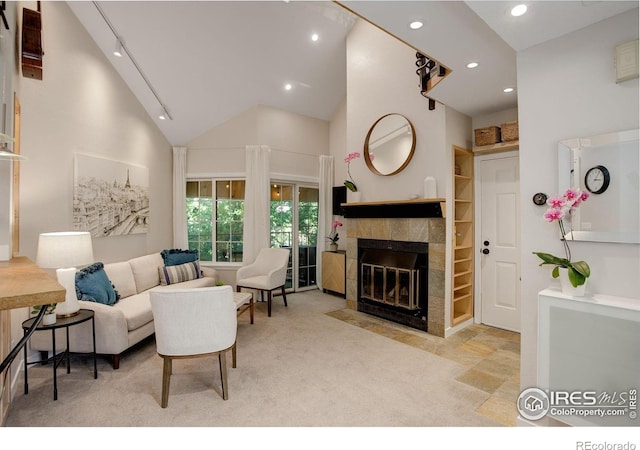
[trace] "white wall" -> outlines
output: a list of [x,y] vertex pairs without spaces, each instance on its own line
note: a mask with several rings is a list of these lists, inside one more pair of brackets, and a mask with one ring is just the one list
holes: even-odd
[[428,100],[421,95],[417,76],[415,72],[415,50],[365,21],[358,20],[347,38],[347,111],[346,148],[332,148],[336,166],[334,185],[340,185],[347,177],[347,169],[344,159],[351,152],[359,152],[364,156],[363,146],[367,133],[374,122],[385,114],[396,113],[406,116],[412,123],[416,132],[416,149],[410,164],[399,174],[391,176],[382,176],[375,174],[368,169],[362,157],[352,161],[350,169],[354,181],[362,195],[362,201],[391,200],[407,199],[414,194],[422,197],[424,192],[423,181],[428,174],[436,177],[438,190],[443,191],[449,180],[448,172],[450,148],[447,148],[446,133],[445,107],[438,103],[433,111],[428,111]]
[[[4,25],[0,25],[2,37],[0,41],[0,75],[2,86],[0,93],[0,120],[2,120],[2,104],[6,106],[4,129],[5,134],[13,136],[14,118],[14,91],[19,87],[19,80],[17,76],[16,58],[14,57],[16,44],[16,17],[18,8],[15,3],[9,2],[5,13],[10,29],[4,29]],[[7,160],[0,160],[0,260],[8,260],[12,254],[12,236],[11,232],[13,224],[12,209],[12,189],[13,161]],[[2,132],[2,125],[0,121],[0,128]],[[8,146],[13,149],[12,145]]]
[[[557,142],[564,139],[638,128],[639,121],[638,100],[639,96],[638,79],[615,84],[614,60],[615,45],[638,38],[638,9],[631,11],[521,52],[517,55],[519,103],[522,234],[522,310],[521,387],[535,386],[536,382],[537,320],[537,293],[551,284],[550,269],[538,267],[539,260],[530,252],[541,251],[562,255],[557,227],[544,221],[542,217],[544,210],[532,203],[531,198],[537,192],[544,192],[550,195],[557,193]],[[593,270],[588,282],[588,291],[605,294],[638,298],[640,294],[640,245],[579,242],[571,242],[571,249],[574,259],[587,261]]]
[[283,174],[288,175],[289,179],[306,178],[317,180],[319,173],[319,155],[329,153],[329,122],[261,105],[244,112],[187,143],[187,174],[207,176],[226,173],[243,174],[245,170],[245,146],[253,144],[265,144],[271,147],[271,171],[273,175]]
[[[30,159],[21,165],[21,254],[35,260],[38,236],[40,232],[73,230],[73,201],[74,153],[80,152],[149,167],[150,224],[149,233],[133,235],[93,239],[95,260],[106,262],[122,260],[167,248],[172,243],[172,155],[171,146],[64,2],[41,2],[45,54],[43,60],[43,80],[22,78],[19,94],[22,107],[22,153]],[[35,9],[35,2],[28,2],[23,5]]]

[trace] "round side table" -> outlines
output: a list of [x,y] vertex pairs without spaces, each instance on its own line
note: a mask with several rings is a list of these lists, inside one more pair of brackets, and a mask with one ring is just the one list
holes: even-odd
[[[57,318],[56,323],[49,325],[44,325],[41,323],[37,326],[36,331],[51,330],[53,355],[52,358],[53,372],[54,400],[57,400],[57,368],[60,363],[66,359],[67,373],[70,373],[69,329],[72,326],[86,322],[90,320],[92,325],[92,335],[93,351],[92,351],[94,366],[94,379],[97,379],[97,362],[95,342],[95,325],[94,312],[86,309],[80,309],[78,314],[69,317]],[[66,348],[61,354],[56,354],[56,329],[65,329],[66,335]],[[35,364],[37,362],[27,363],[27,349],[25,344],[24,349],[24,372],[25,374],[24,393],[28,395],[28,364]],[[23,332],[26,334],[28,329],[31,327],[36,318],[31,318],[22,323]]]

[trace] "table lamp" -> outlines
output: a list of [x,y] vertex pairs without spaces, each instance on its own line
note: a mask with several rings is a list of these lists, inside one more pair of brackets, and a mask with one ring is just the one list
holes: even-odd
[[75,282],[76,266],[85,265],[93,263],[93,254],[91,236],[89,232],[53,232],[49,233],[41,233],[39,237],[36,262],[39,267],[47,269],[56,269],[57,280],[66,290],[65,301],[56,305],[56,317],[68,317],[77,314],[80,308],[76,293]]

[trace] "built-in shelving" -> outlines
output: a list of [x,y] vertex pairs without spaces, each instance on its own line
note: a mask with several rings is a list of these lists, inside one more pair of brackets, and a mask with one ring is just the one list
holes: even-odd
[[496,144],[481,146],[473,146],[473,154],[483,154],[496,153],[510,151],[519,149],[519,140],[512,141],[502,142]]
[[453,160],[454,164],[453,177],[454,206],[453,217],[453,244],[451,318],[451,325],[454,326],[473,317],[474,268],[473,235],[474,223],[473,196],[473,160],[474,152],[454,146],[453,151]]

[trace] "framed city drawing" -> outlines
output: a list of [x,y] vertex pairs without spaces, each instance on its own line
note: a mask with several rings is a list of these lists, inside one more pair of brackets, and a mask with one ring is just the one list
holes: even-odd
[[147,233],[149,226],[149,173],[148,168],[141,166],[84,154],[75,153],[73,218],[74,231],[90,231],[92,238]]

